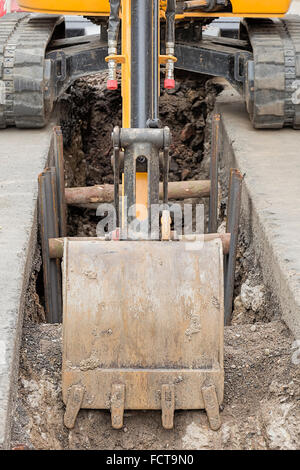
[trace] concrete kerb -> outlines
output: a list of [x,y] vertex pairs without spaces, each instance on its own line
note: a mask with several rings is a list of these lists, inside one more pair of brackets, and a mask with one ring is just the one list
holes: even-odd
[[37,200],[38,190],[37,177],[47,164],[51,146],[52,130],[55,124],[54,119],[46,128],[39,130],[26,130],[8,129],[0,131],[0,290],[1,294],[0,315],[0,448],[8,449],[10,438],[11,420],[17,389],[20,339],[21,340],[26,289],[27,289],[37,242]]

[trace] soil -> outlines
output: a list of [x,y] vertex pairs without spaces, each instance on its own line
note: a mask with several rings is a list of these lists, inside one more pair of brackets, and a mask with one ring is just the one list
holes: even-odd
[[285,325],[279,321],[266,324],[233,326],[225,328],[225,400],[221,415],[223,424],[218,432],[211,431],[208,426],[206,414],[202,412],[175,412],[175,430],[167,431],[161,427],[161,417],[159,412],[125,412],[125,425],[121,431],[112,430],[109,412],[80,410],[74,430],[68,431],[63,424],[64,407],[61,395],[61,326],[42,324],[27,324],[24,329],[23,341],[20,358],[19,392],[13,426],[12,447],[22,444],[31,449],[164,449],[300,449],[300,360],[296,358],[296,351],[293,347],[293,339]]
[[250,323],[255,324],[258,322],[269,322],[281,319],[281,311],[276,297],[270,288],[265,283],[262,275],[262,271],[259,260],[253,248],[249,235],[243,227],[243,222],[240,232],[236,271],[235,290],[234,307],[233,309],[232,324],[246,324]]
[[30,322],[37,323],[46,322],[46,316],[44,307],[43,282],[42,260],[40,243],[38,242],[33,260],[33,264],[29,280],[29,283],[26,291],[25,304],[26,306],[24,314],[24,322]]
[[[61,124],[64,136],[66,168],[66,186],[88,186],[96,184],[113,183],[113,172],[111,162],[112,149],[111,134],[114,126],[121,125],[121,99],[120,90],[110,92],[106,88],[106,72],[77,81],[61,101]],[[160,117],[163,126],[169,126],[172,133],[172,143],[170,148],[171,162],[169,177],[170,181],[177,181],[189,179],[200,179],[208,174],[208,169],[200,165],[204,156],[204,146],[207,124],[214,106],[216,95],[222,90],[221,86],[204,76],[176,73],[176,89],[168,91],[161,89],[160,108]]]
[[[107,91],[106,86],[106,72],[77,81],[63,98],[61,102],[61,123],[64,135],[65,151],[66,184],[68,187],[85,186],[108,183],[113,184],[111,133],[114,127],[121,124],[121,98],[120,91]],[[174,91],[167,91],[161,88],[160,115],[163,126],[169,126],[172,133],[172,143],[170,149],[171,160],[169,177],[169,181],[207,179],[209,174],[208,151],[207,153],[209,124],[216,96],[223,89],[220,85],[204,76],[200,77],[194,74],[178,73],[176,77],[176,87]],[[96,236],[96,224],[100,221],[95,216],[95,212],[69,207],[68,232],[70,236]]]

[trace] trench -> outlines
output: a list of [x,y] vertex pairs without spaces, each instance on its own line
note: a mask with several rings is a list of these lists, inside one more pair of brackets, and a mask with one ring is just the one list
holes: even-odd
[[[228,426],[232,415],[244,431],[222,431],[218,438],[208,430],[204,412],[176,412],[176,429],[170,433],[161,428],[159,413],[141,413],[129,412],[124,415],[128,423],[121,433],[111,429],[109,412],[80,411],[79,424],[71,431],[66,430],[62,423],[64,407],[61,397],[60,375],[61,367],[61,325],[46,325],[45,320],[40,247],[38,243],[33,269],[27,294],[20,364],[19,388],[12,434],[12,446],[24,443],[26,448],[56,449],[100,449],[211,448],[233,448],[237,446],[260,448],[269,445],[269,437],[264,434],[267,419],[263,414],[255,415],[256,403],[270,393],[271,399],[281,400],[288,393],[296,395],[296,382],[292,380],[294,372],[287,363],[287,355],[292,339],[284,324],[280,323],[280,311],[271,290],[264,283],[258,259],[251,245],[251,237],[243,223],[240,228],[232,326],[225,329],[227,352],[225,363],[227,378],[225,397],[225,420]],[[111,133],[114,126],[121,124],[121,97],[119,91],[107,91],[105,73],[78,80],[61,99],[60,106],[61,125],[64,137],[65,179],[67,187],[89,186],[106,183],[113,184]],[[173,138],[170,150],[171,158],[169,181],[179,181],[209,179],[211,120],[216,98],[222,87],[218,81],[196,75],[177,72],[175,91],[161,90],[160,115],[162,124],[170,127]],[[96,236],[96,227],[99,220],[94,211],[68,206],[68,236]],[[286,356],[280,365],[282,383],[292,382],[284,392],[270,391],[270,371],[264,377],[265,369],[273,368],[282,354]],[[221,197],[219,220],[219,231],[224,231],[227,205],[227,177],[220,173]],[[276,354],[274,347],[274,337],[281,338]],[[193,204],[202,203],[209,204],[207,200],[193,200]],[[253,420],[243,426],[250,416],[255,416]]]
[[[77,81],[60,100],[60,121],[64,138],[65,178],[66,187],[81,187],[102,184],[113,184],[111,132],[114,126],[121,125],[121,99],[120,90],[110,92],[106,88],[105,74],[97,75]],[[209,170],[211,135],[211,119],[217,95],[223,88],[220,81],[203,76],[178,72],[176,76],[176,90],[166,91],[161,87],[160,116],[163,126],[170,126],[172,137],[169,182],[209,179]],[[264,284],[259,263],[252,245],[248,231],[241,223],[236,273],[232,324],[242,324],[273,321],[280,318],[280,310],[271,290]],[[26,301],[27,306],[26,313],[28,321],[45,322],[43,280],[40,247],[40,243],[37,250]],[[99,221],[95,211],[68,206],[67,223],[67,234],[71,237],[95,237],[97,225]],[[228,184],[228,175],[222,170],[220,174],[221,198],[219,212],[219,231],[224,233],[227,208]],[[180,203],[193,203],[193,210],[197,204],[204,204],[206,223],[208,219],[208,198],[181,201]]]

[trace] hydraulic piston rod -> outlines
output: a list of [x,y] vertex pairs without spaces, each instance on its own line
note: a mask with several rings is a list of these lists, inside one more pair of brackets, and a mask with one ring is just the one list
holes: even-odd
[[[156,0],[131,0],[131,22],[132,26],[131,33],[131,128],[146,128],[148,120],[153,118],[153,112],[152,108],[154,89],[158,84],[154,84],[154,74],[153,65],[154,61],[153,40],[154,33],[153,28],[153,2]],[[157,73],[155,76],[157,82]]]

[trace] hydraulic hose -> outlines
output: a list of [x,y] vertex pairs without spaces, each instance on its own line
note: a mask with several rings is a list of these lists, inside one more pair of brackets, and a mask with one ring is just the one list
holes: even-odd
[[[176,4],[176,0],[167,0],[166,17],[166,54],[174,57],[175,49],[175,24]],[[164,85],[166,89],[171,89],[175,88],[174,71],[174,63],[172,60],[168,60],[166,67],[166,73]]]
[[175,43],[175,22],[176,4],[176,0],[168,0],[167,4],[166,13],[166,43]]
[[120,26],[120,19],[119,15],[120,7],[121,0],[110,0],[110,14],[109,19],[108,38],[108,42],[110,45],[110,42],[117,43]]
[[[117,50],[118,38],[120,27],[120,18],[119,13],[121,0],[110,0],[110,14],[109,18],[108,39],[108,56],[117,55]],[[110,60],[108,63],[109,77],[108,75],[107,89],[114,90],[118,88],[117,77],[116,73],[117,69],[117,65],[115,60]]]

